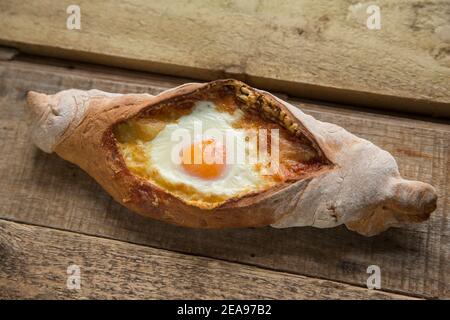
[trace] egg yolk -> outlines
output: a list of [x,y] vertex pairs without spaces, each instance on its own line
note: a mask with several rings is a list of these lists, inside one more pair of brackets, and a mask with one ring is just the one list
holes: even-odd
[[213,180],[222,176],[226,170],[225,157],[225,146],[213,139],[207,139],[194,143],[181,151],[181,166],[190,175],[206,180]]

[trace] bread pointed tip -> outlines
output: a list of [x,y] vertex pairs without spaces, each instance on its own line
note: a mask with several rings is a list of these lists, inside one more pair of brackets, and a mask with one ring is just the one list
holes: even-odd
[[394,192],[392,197],[388,201],[386,205],[397,212],[402,216],[401,220],[408,222],[420,222],[428,219],[431,213],[436,210],[438,196],[435,188],[429,184],[418,181],[413,181],[402,179],[398,179],[394,185]]
[[84,98],[86,91],[72,89],[59,92],[53,95],[49,95],[33,91],[27,92],[26,98],[28,107],[27,109],[32,130],[31,137],[35,145],[45,152],[50,153],[54,150],[62,135],[70,125],[71,123],[76,122],[83,116],[85,110],[84,105],[87,98]]
[[44,116],[43,115],[49,110],[49,96],[45,94],[36,92],[34,91],[28,91],[26,100],[27,100],[28,107],[31,112],[32,115],[37,118],[36,121],[37,121]]
[[31,139],[35,145],[45,152],[49,153],[53,152],[54,137],[47,125],[47,120],[51,115],[51,96],[34,91],[28,91],[26,96],[28,120],[31,127]]
[[67,130],[71,125],[76,126],[85,117],[85,113],[92,98],[97,97],[110,98],[122,96],[121,94],[104,92],[96,89],[86,91],[75,89],[69,89],[50,95],[32,91],[27,92],[26,98],[28,106],[28,112],[30,119],[32,130],[31,137],[36,146],[45,152],[49,153],[53,152],[63,135],[67,133]]

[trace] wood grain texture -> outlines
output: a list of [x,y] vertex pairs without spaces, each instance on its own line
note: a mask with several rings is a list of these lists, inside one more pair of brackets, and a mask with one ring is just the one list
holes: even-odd
[[[5,299],[201,299],[411,299],[404,296],[356,287],[344,284],[267,270],[235,263],[188,255],[115,241],[45,228],[14,223],[0,220],[0,298]],[[80,290],[67,288],[67,268],[72,265],[77,265],[80,270]]]
[[305,0],[283,0],[274,2],[267,0],[225,0],[210,2],[207,7],[202,0],[189,1],[139,0],[118,2],[111,0],[92,1],[84,0],[76,1],[81,9],[81,30],[67,30],[66,25],[68,0],[17,1],[1,0],[0,8],[0,43],[17,47],[22,51],[201,79],[213,79],[234,76],[256,86],[303,97],[429,114],[450,116],[450,3],[445,0],[380,0],[375,2],[381,8],[381,30],[369,30],[366,25],[368,2],[347,0],[327,1]]
[[0,190],[0,218],[122,240],[134,243],[254,265],[272,269],[365,286],[367,277],[366,269],[370,265],[379,265],[382,271],[382,289],[422,297],[450,297],[450,228],[449,223],[450,125],[342,109],[310,102],[301,104],[302,109],[321,120],[331,121],[358,135],[369,139],[392,153],[399,162],[401,172],[405,177],[429,182],[437,188],[439,196],[438,209],[428,222],[390,230],[374,238],[365,238],[347,230],[343,227],[332,229],[297,228],[280,230],[270,228],[225,230],[198,230],[182,228],[143,218],[128,211],[117,204],[87,175],[76,167],[55,156],[42,153],[31,144],[24,111],[26,91],[31,89],[50,93],[72,87],[84,89],[93,88],[117,92],[145,92],[156,93],[181,81],[121,71],[117,73],[109,69],[76,65],[56,66],[14,60],[0,63],[0,137]]

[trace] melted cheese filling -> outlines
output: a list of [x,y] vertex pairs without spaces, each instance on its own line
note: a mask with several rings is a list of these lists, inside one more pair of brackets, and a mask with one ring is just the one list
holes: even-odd
[[[141,118],[131,119],[116,126],[114,130],[118,148],[130,172],[147,180],[186,202],[191,204],[209,208],[213,208],[223,203],[230,198],[238,198],[245,195],[266,190],[278,184],[298,180],[305,172],[320,168],[315,159],[317,155],[314,149],[303,144],[286,130],[277,124],[261,119],[258,115],[242,112],[236,105],[232,98],[223,98],[212,101],[201,101],[179,108],[168,106],[156,111]],[[221,172],[217,173],[218,167],[199,165],[174,164],[168,156],[173,146],[170,138],[175,129],[182,128],[191,131],[194,120],[202,121],[204,131],[211,127],[221,131],[234,128],[236,133],[249,129],[279,129],[279,164],[276,174],[266,176],[261,174],[262,163],[240,165],[234,164],[227,166],[226,170],[220,167]],[[195,142],[182,150],[196,147]],[[205,140],[199,142],[204,145]]]

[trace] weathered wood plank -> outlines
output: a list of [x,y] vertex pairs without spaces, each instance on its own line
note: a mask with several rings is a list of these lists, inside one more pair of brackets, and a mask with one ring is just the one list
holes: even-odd
[[26,52],[49,55],[200,79],[211,79],[235,75],[258,87],[271,89],[303,97],[384,108],[391,108],[438,115],[450,116],[450,20],[450,2],[442,0],[379,0],[375,2],[381,9],[381,30],[369,30],[366,25],[368,2],[355,3],[349,0],[326,1],[302,0],[264,1],[257,0],[237,1],[216,1],[205,6],[203,1],[151,1],[139,0],[118,2],[109,0],[94,1],[82,0],[76,1],[81,9],[81,30],[66,29],[67,6],[73,3],[53,0],[31,1],[2,0],[0,4],[0,43],[15,46]]
[[76,66],[70,69],[64,67],[16,61],[0,62],[0,137],[0,190],[0,218],[69,230],[189,253],[229,260],[364,286],[367,278],[366,268],[371,264],[380,265],[382,272],[382,285],[386,290],[427,297],[449,297],[450,231],[448,214],[450,206],[449,188],[450,164],[450,126],[384,115],[377,115],[324,106],[311,102],[302,104],[303,109],[320,119],[334,122],[359,135],[366,137],[391,152],[398,159],[403,176],[432,183],[439,191],[438,209],[429,222],[423,224],[394,229],[372,238],[364,238],[343,228],[322,230],[310,228],[279,230],[270,228],[227,230],[196,230],[177,227],[137,216],[118,205],[85,173],[54,155],[44,154],[31,145],[24,112],[25,92],[30,89],[48,92],[53,92],[67,88],[97,88],[109,91],[128,92],[157,92],[172,85],[169,78],[147,77],[141,74],[134,81],[131,73],[112,75],[113,71],[90,70],[87,66],[80,69]]
[[[409,297],[318,279],[267,270],[240,264],[183,254],[111,240],[0,220],[0,298],[39,299],[202,299],[411,299]],[[67,268],[72,265],[77,265],[80,271],[80,290],[67,288]]]

